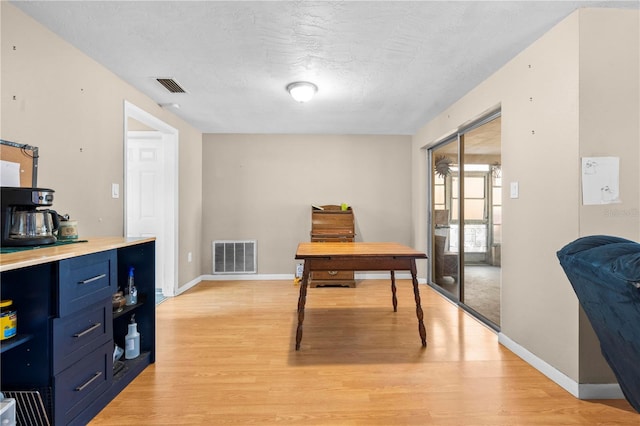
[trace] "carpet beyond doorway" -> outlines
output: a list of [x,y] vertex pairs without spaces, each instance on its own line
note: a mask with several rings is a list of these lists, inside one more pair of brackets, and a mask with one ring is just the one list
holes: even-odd
[[495,324],[500,326],[500,274],[501,268],[497,266],[465,266],[465,304],[478,312]]
[[[465,290],[464,301],[466,305],[479,313],[487,319],[499,327],[500,325],[500,298],[501,278],[500,273],[501,269],[499,266],[481,265],[467,265],[465,268]],[[458,283],[454,281],[451,277],[445,277],[439,284],[442,288],[453,294],[458,295]]]

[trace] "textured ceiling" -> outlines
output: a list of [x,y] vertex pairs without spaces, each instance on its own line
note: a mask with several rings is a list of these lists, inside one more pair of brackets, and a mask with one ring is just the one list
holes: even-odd
[[[598,1],[471,1],[412,1],[293,1],[161,1],[14,1],[15,5],[160,104],[177,103],[181,106],[175,113],[204,133],[396,134],[411,134],[498,69],[577,8],[585,6],[638,8],[638,0],[626,2]],[[286,84],[298,80],[310,80],[320,88],[316,96],[309,104],[297,104],[285,92]],[[173,77],[188,93],[172,94],[155,81],[155,77]]]

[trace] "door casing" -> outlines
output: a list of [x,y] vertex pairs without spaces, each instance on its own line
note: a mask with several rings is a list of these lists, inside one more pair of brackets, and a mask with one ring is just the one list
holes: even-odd
[[166,240],[162,248],[163,265],[161,269],[163,276],[160,280],[162,283],[161,287],[163,295],[168,297],[176,295],[178,279],[178,194],[178,148],[179,134],[178,130],[138,107],[130,102],[124,101],[124,185],[125,189],[124,194],[124,235],[128,237],[135,237],[136,230],[131,228],[128,220],[129,200],[137,195],[127,193],[129,176],[128,175],[129,127],[129,119],[133,119],[158,132],[162,135],[158,142],[163,144],[164,158],[163,164],[165,189],[161,203],[165,214],[165,224],[163,232]]

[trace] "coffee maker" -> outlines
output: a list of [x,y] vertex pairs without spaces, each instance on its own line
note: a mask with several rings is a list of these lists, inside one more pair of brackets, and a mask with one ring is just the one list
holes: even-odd
[[49,209],[37,209],[41,207],[48,207],[52,205],[54,190],[42,188],[16,187],[1,187],[1,196],[0,200],[1,208],[1,246],[6,247],[34,246],[52,244],[57,241],[55,234],[58,228],[59,224],[57,212]]

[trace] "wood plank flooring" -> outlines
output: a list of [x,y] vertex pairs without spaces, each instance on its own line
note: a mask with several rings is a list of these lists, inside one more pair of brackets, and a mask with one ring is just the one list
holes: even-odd
[[205,282],[179,296],[163,302],[157,309],[157,362],[148,368],[91,422],[91,426],[108,425],[478,425],[639,425],[640,417],[625,400],[582,401],[578,400],[499,344],[495,334],[426,286],[420,286],[428,343],[427,349],[421,347],[410,280],[398,280],[398,312],[393,314],[389,282],[381,280],[364,280],[355,288],[309,288],[301,351],[294,351],[299,288],[290,281],[227,281]]

